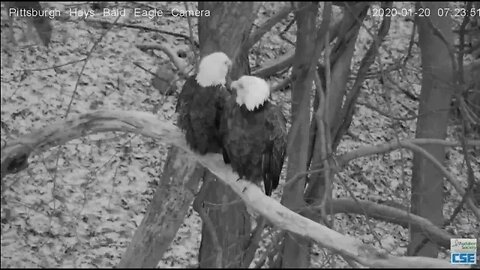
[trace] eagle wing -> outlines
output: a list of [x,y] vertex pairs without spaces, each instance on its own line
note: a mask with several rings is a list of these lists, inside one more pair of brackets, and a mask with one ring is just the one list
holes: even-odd
[[187,78],[178,97],[176,107],[176,111],[178,114],[178,122],[177,124],[183,129],[185,129],[185,127],[189,120],[189,115],[188,104],[193,100],[195,88],[198,87],[194,76],[190,76],[192,77]]
[[195,150],[201,154],[209,152],[221,152],[221,138],[219,134],[219,130],[221,114],[228,92],[220,86],[201,87],[196,81],[195,76],[191,76],[186,81],[178,98],[176,109],[178,116],[177,124],[185,133],[187,143]]
[[235,107],[234,96],[227,93],[224,95],[222,104],[218,103],[220,115],[219,120],[219,133],[220,139],[222,143],[222,149],[223,159],[226,164],[230,164],[231,161],[228,150],[228,141],[229,123],[232,119],[232,112]]
[[265,123],[266,127],[265,140],[265,147],[262,159],[262,169],[266,194],[270,196],[272,191],[278,187],[280,175],[281,173],[285,157],[287,144],[287,137],[286,120],[279,107],[272,104],[266,116]]

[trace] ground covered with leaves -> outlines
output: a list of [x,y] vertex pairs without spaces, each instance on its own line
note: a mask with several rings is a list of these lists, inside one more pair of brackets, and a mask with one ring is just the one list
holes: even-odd
[[[9,175],[3,180],[8,188],[2,192],[1,241],[1,267],[112,267],[117,265],[142,217],[160,178],[168,147],[158,142],[132,134],[106,133],[84,137],[30,158],[28,168],[15,175]],[[173,51],[190,51],[190,43],[184,38],[164,33],[128,27],[112,27],[94,20],[106,20],[113,22],[115,18],[94,17],[90,20],[69,17],[52,20],[54,29],[52,41],[48,49],[25,37],[26,21],[14,20],[13,31],[17,45],[5,34],[12,28],[2,7],[1,131],[2,147],[5,142],[65,118],[99,109],[148,111],[167,121],[175,121],[176,91],[182,87],[183,79],[173,82],[171,95],[165,95],[153,85],[152,78],[159,65],[168,65],[174,73],[175,68],[163,52],[139,49],[138,44],[155,43],[170,47]],[[399,150],[383,155],[358,159],[337,175],[334,197],[350,196],[345,187],[349,187],[356,198],[397,205],[406,208],[409,204],[409,183],[412,154],[407,151]],[[351,128],[339,148],[342,153],[364,145],[414,137],[415,119],[400,124],[361,104],[357,109]],[[343,233],[353,235],[368,243],[380,246],[395,255],[405,255],[409,231],[399,226],[367,219],[363,216],[340,214],[335,216],[335,229]],[[160,267],[196,267],[200,242],[201,219],[191,208],[170,248],[159,263]],[[366,84],[360,100],[398,117],[406,117],[415,112],[416,103],[387,85]],[[294,48],[278,35],[292,19],[291,15],[276,26],[252,48],[250,60],[253,70]],[[391,60],[404,56],[413,23],[394,19],[390,34],[381,53]],[[189,36],[188,19],[168,16],[153,19],[128,16],[120,18],[121,23],[153,28]],[[408,74],[404,75],[399,85],[418,96],[420,67],[417,50]],[[458,235],[473,236],[480,228],[474,226],[472,217],[462,213],[448,229]],[[451,148],[448,152],[448,168],[459,179],[465,179],[465,170],[459,149]],[[333,255],[320,248],[312,250],[312,267],[336,267],[345,265],[331,259]],[[444,213],[447,218],[461,199],[447,183]],[[288,90],[273,94],[274,103],[280,104],[288,116],[290,95]],[[280,3],[269,3],[260,9],[259,24],[281,7]],[[167,10],[174,8],[185,9],[185,3],[148,3],[147,6]],[[365,45],[371,37],[363,30],[355,53],[363,57]],[[74,4],[50,3],[62,11]],[[394,63],[385,61],[375,66],[376,71]],[[286,36],[294,40],[296,27],[291,27]],[[269,81],[273,84],[288,76],[288,72]],[[77,8],[89,8],[87,3],[75,4]],[[279,200],[282,187],[272,196]],[[477,161],[475,166],[478,180],[480,168]],[[455,129],[451,129],[449,137],[456,137]],[[398,82],[400,78],[393,75],[392,80]],[[369,26],[379,23],[372,19]],[[265,251],[264,244],[258,255]]]

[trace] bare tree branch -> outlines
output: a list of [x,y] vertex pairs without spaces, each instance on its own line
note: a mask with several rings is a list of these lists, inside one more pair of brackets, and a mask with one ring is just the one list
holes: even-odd
[[184,78],[188,77],[188,73],[187,66],[184,62],[184,61],[180,59],[172,49],[167,46],[165,46],[161,44],[153,43],[142,43],[144,44],[140,44],[136,45],[136,47],[142,50],[160,50],[164,52],[167,55],[178,70],[179,75]]
[[410,36],[410,40],[406,55],[404,58],[403,63],[403,65],[407,65],[406,64],[411,57],[412,56],[411,51],[412,53],[413,46],[415,43],[415,42],[416,25],[414,22]]
[[378,267],[452,267],[448,261],[423,257],[397,257],[386,254],[352,237],[343,235],[322,225],[291,211],[273,199],[266,196],[260,188],[251,182],[242,180],[237,181],[238,175],[228,166],[224,164],[222,155],[217,154],[197,155],[188,147],[181,131],[171,123],[159,121],[154,115],[143,112],[132,112],[99,111],[91,113],[83,114],[76,118],[59,122],[50,126],[6,144],[1,153],[1,170],[2,177],[7,174],[5,161],[11,161],[13,157],[24,155],[28,156],[33,153],[37,153],[79,137],[101,132],[116,131],[131,132],[158,139],[165,143],[173,144],[183,149],[201,164],[208,169],[237,193],[251,209],[255,210],[279,228],[286,230],[304,237],[311,238],[322,246],[356,261],[365,266]]
[[385,112],[378,108],[368,103],[357,101],[357,105],[362,105],[380,114],[381,115],[391,119],[400,121],[413,120],[419,117],[416,115],[408,117],[397,117],[392,115],[387,112]]
[[[426,235],[440,245],[446,248],[450,248],[450,239],[455,237],[447,232],[438,227],[427,219],[411,213],[405,210],[383,204],[364,200],[356,200],[344,198],[334,199],[328,202],[329,205],[327,209],[329,214],[344,213],[366,215],[372,218],[383,221],[394,223],[406,228],[410,225],[423,229]],[[321,210],[319,205],[312,208],[317,211]]]
[[266,33],[276,24],[279,22],[291,12],[292,12],[294,8],[292,4],[287,4],[287,5],[266,21],[253,32],[251,33],[245,46],[248,48],[250,48],[261,39],[264,35]]
[[293,48],[292,50],[291,50],[285,54],[269,62],[263,67],[252,72],[252,75],[264,78],[275,74],[280,71],[290,67],[293,64],[295,51]]
[[[339,167],[345,166],[350,161],[357,158],[375,154],[381,154],[402,148],[402,144],[412,144],[416,145],[435,144],[452,147],[461,145],[461,142],[456,142],[439,139],[423,138],[413,139],[386,143],[361,147],[355,150],[353,150],[345,154],[335,157],[336,162]],[[480,146],[480,140],[470,140],[465,143],[474,146]]]
[[[294,48],[285,54],[277,58],[270,61],[264,65],[264,67],[258,69],[252,72],[252,75],[264,78],[271,76],[283,70],[289,68],[293,64],[295,51]],[[337,37],[340,29],[341,21],[337,21],[329,30],[331,34],[330,37],[330,42]],[[317,31],[317,35],[321,35],[323,33],[323,29],[319,29],[319,31]]]
[[291,84],[293,80],[291,76],[288,77],[276,84],[271,87],[271,92],[282,91],[286,88]]
[[[409,149],[421,154],[422,155],[436,166],[453,186],[457,192],[461,197],[466,196],[466,192],[461,185],[453,175],[443,166],[441,162],[436,159],[433,155],[423,148],[414,144],[410,143],[401,142],[402,146]],[[476,207],[474,202],[472,196],[467,196],[466,199],[466,203],[476,217],[479,222],[480,220],[480,208]]]
[[[379,145],[363,147],[343,155],[335,158],[338,167],[342,167],[351,160],[363,156],[388,152],[401,147],[409,149],[419,153],[432,162],[442,173],[453,186],[457,192],[463,197],[465,195],[465,191],[455,177],[436,159],[429,153],[421,147],[415,144],[428,144],[426,143],[435,144],[449,145],[453,144],[445,140],[435,139],[414,139],[416,140],[396,141]],[[467,199],[467,204],[477,218],[480,221],[480,209],[476,207],[470,195]],[[480,142],[479,140],[473,140],[468,142],[468,144],[479,146]]]
[[94,42],[92,47],[88,53],[80,72],[79,73],[71,98],[66,111],[64,117],[67,118],[71,109],[71,106],[73,102],[75,96],[77,92],[79,83],[87,63],[96,47],[109,31],[117,24],[119,19],[120,19],[120,14],[111,25],[108,29],[104,30],[100,37]]
[[[139,25],[135,25],[123,23],[118,23],[118,22],[114,25],[118,26],[136,29],[152,32],[156,32],[164,34],[182,38],[189,40],[192,43],[198,48],[199,46],[198,42],[195,41],[190,39],[190,37],[184,34],[158,29]],[[114,24],[114,23],[103,20],[93,19],[86,19],[85,21],[87,22],[111,25]]]
[[266,222],[265,218],[263,216],[259,216],[256,220],[257,225],[256,226],[254,230],[249,239],[248,244],[245,250],[245,256],[243,268],[248,268],[253,259],[254,259],[255,253],[259,245],[260,239],[261,241],[261,236],[265,226]]
[[283,31],[279,34],[280,38],[285,41],[291,45],[295,46],[295,42],[292,41],[285,36],[285,35],[287,32],[291,27],[294,24],[295,20],[296,19],[292,19],[287,25]]
[[[336,130],[334,130],[333,135],[337,138],[341,137],[348,129],[352,120],[356,101],[360,93],[361,87],[363,83],[368,72],[369,67],[374,63],[380,45],[388,33],[389,32],[391,19],[390,17],[384,17],[381,25],[376,36],[373,37],[373,41],[370,47],[364,56],[361,62],[358,72],[357,77],[352,87],[348,92],[345,98],[345,106],[342,107],[338,118],[341,122],[341,124],[336,126]],[[392,2],[388,2],[390,6],[385,7],[387,8],[392,6]],[[333,141],[337,142],[338,138]]]

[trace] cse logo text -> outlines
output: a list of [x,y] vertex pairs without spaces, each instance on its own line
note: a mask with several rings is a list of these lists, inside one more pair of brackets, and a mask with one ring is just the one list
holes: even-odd
[[451,263],[454,264],[475,264],[476,262],[476,254],[474,253],[452,253],[451,256]]

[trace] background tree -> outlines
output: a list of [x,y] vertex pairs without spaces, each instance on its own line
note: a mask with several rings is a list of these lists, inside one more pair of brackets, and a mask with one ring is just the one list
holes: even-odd
[[[454,83],[453,76],[452,61],[455,60],[448,56],[454,53],[449,51],[453,43],[453,36],[450,19],[446,17],[439,17],[437,12],[433,12],[432,16],[428,18],[416,17],[419,35],[419,44],[421,51],[422,73],[422,87],[419,99],[419,115],[416,130],[416,138],[428,138],[445,139],[449,120],[449,107],[453,92],[452,84]],[[443,177],[433,164],[421,155],[416,153],[413,160],[411,200],[411,212],[427,218],[434,224],[441,227],[443,220]],[[424,256],[437,257],[438,246],[430,242],[422,247],[420,246],[425,237],[420,230],[411,228],[410,237],[409,254],[419,254]],[[427,145],[423,147],[438,160],[443,164],[445,157],[445,148],[440,145]],[[417,3],[417,9],[421,7],[436,10],[442,7],[442,3],[431,2],[423,6]],[[447,57],[437,57],[443,54]]]
[[[295,17],[298,27],[295,54],[295,59],[292,72],[295,79],[292,89],[292,103],[291,112],[293,127],[289,132],[289,139],[287,151],[288,160],[287,169],[287,179],[292,179],[297,174],[307,170],[308,138],[308,131],[310,119],[310,99],[316,60],[315,56],[316,24],[318,9],[317,3],[298,3]],[[280,263],[278,267],[308,267],[309,263],[309,242],[294,235],[287,234],[283,242],[283,249],[279,258]],[[301,209],[304,205],[302,193],[306,181],[303,179],[294,185],[291,185],[284,189],[282,200],[282,204],[292,209]]]

